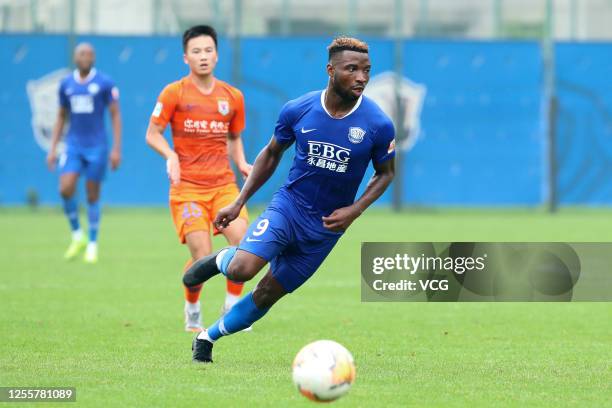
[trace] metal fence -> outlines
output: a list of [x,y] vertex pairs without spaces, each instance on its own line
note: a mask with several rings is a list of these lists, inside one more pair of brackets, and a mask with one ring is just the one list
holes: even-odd
[[395,20],[400,20],[402,37],[426,37],[496,39],[539,38],[544,36],[548,21],[552,21],[551,30],[554,38],[576,40],[612,39],[612,26],[606,22],[612,21],[612,1],[606,0],[366,0],[224,0],[0,0],[0,32],[17,32],[150,35],[155,34],[177,34],[192,24],[203,23],[214,24],[223,35],[258,35],[271,36],[330,35],[341,33],[383,36],[393,36]]

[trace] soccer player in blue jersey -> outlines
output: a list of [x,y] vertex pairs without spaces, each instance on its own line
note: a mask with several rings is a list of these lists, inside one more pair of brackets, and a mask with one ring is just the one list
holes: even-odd
[[[232,204],[219,211],[214,222],[220,230],[237,218],[242,207],[273,173],[286,149],[295,142],[295,158],[285,184],[275,194],[266,210],[250,227],[238,247],[230,247],[196,261],[184,276],[185,286],[195,286],[220,273],[233,281],[242,282],[250,280],[269,262],[270,269],[253,291],[241,299],[226,315],[195,337],[192,345],[194,362],[212,362],[213,343],[223,336],[238,332],[259,320],[280,298],[301,286],[317,269],[352,222],[386,190],[394,177],[394,130],[392,122],[372,100],[362,95],[369,78],[371,66],[366,43],[353,38],[342,37],[334,40],[328,48],[329,60],[327,67],[329,81],[326,90],[312,92],[287,103],[280,113],[273,137],[260,153],[240,194]],[[371,160],[375,171],[364,193],[355,201],[356,193]]]
[[[118,90],[111,79],[94,68],[95,53],[93,47],[87,43],[81,43],[75,48],[74,57],[76,68],[73,73],[62,80],[59,90],[60,106],[55,126],[53,130],[47,162],[50,169],[54,170],[58,161],[56,151],[65,123],[69,119],[69,127],[66,139],[66,150],[59,158],[60,184],[59,188],[65,214],[68,219],[72,232],[72,240],[64,256],[69,260],[75,258],[85,249],[84,262],[93,263],[97,262],[98,257],[97,238],[100,219],[100,187],[105,175],[108,160],[113,170],[117,169],[121,160],[121,119],[118,101]],[[88,206],[89,241],[84,235],[79,225],[78,206],[75,194],[78,179],[81,174],[85,175]],[[110,112],[113,131],[113,144],[110,153],[104,125],[104,115],[107,108]]]

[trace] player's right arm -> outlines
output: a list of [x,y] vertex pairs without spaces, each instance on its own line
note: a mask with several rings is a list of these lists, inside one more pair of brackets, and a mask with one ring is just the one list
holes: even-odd
[[180,166],[178,156],[170,146],[165,138],[163,134],[166,127],[158,124],[157,124],[150,120],[146,135],[146,143],[166,159],[167,172],[170,180],[173,185],[180,183]]
[[238,217],[241,209],[245,205],[247,201],[270,177],[274,172],[280,161],[284,152],[295,141],[295,135],[293,131],[293,125],[297,112],[295,104],[290,101],[281,110],[275,129],[274,134],[270,141],[262,150],[257,157],[241,191],[239,195],[233,203],[219,211],[213,223],[220,230],[228,226],[230,222]]
[[54,170],[56,165],[57,159],[57,146],[59,142],[64,125],[65,125],[68,112],[66,108],[60,105],[58,112],[56,121],[52,133],[48,154],[46,159],[49,170]]
[[252,195],[271,177],[278,165],[284,152],[292,143],[280,143],[274,135],[269,142],[258,155],[253,165],[251,172],[246,181],[239,195],[233,203],[218,212],[214,222],[215,226],[220,230],[228,226],[230,222],[238,217],[241,209]]
[[57,147],[63,131],[70,108],[70,104],[69,99],[65,91],[66,86],[66,82],[65,80],[60,83],[58,91],[59,107],[57,118],[52,132],[49,150],[46,160],[47,160],[47,164],[50,170],[54,170],[56,165],[57,157]]
[[174,114],[175,108],[178,101],[178,94],[175,85],[171,84],[164,89],[160,95],[151,117],[146,134],[146,143],[166,159],[166,168],[171,184],[175,185],[180,182],[180,165],[178,157],[176,153],[170,146],[163,134],[168,123]]

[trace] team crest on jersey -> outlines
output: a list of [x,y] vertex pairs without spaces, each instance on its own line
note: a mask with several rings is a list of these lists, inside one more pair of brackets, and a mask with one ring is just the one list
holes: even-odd
[[98,84],[96,83],[90,83],[87,88],[89,93],[93,95],[97,94],[99,92],[100,88]]
[[218,100],[218,112],[223,115],[225,116],[225,115],[229,114],[230,110],[229,101],[225,100]]
[[362,142],[365,134],[366,132],[362,129],[358,127],[351,127],[349,128],[348,137],[350,142],[354,144],[357,144]]

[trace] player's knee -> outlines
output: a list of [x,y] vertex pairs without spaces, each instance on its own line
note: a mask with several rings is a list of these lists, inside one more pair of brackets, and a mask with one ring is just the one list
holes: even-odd
[[62,198],[66,199],[71,198],[74,194],[75,190],[75,186],[74,186],[67,184],[63,184],[65,185],[60,185],[59,191]]
[[210,255],[210,251],[207,251],[207,249],[198,247],[196,248],[195,248],[191,251],[192,255],[192,262],[194,262],[206,256]]
[[226,273],[227,278],[235,282],[245,282],[251,279],[256,275],[257,271],[253,270],[253,266],[239,258],[235,257],[228,266]]

